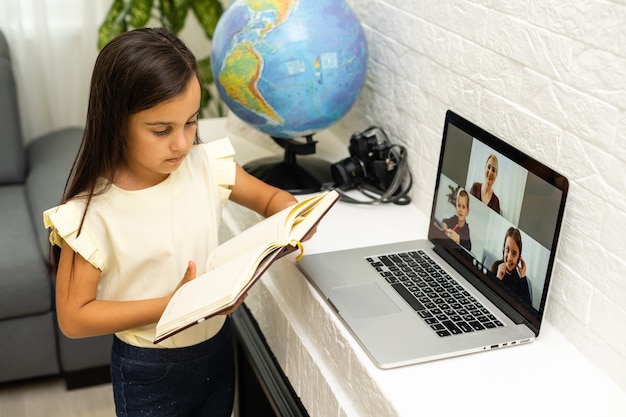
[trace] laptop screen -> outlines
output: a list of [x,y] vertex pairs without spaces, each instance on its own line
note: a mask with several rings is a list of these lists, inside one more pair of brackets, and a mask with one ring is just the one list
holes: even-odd
[[546,300],[569,183],[566,178],[453,112],[447,111],[429,231],[429,240],[435,244],[436,250],[482,291],[495,293],[502,302],[501,308],[517,311],[520,321],[524,321],[538,334]]

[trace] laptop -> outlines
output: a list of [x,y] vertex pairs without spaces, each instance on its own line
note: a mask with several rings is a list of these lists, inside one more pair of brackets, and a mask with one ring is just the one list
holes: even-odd
[[304,255],[298,264],[308,279],[327,301],[378,367],[391,368],[532,342],[539,334],[546,304],[568,189],[568,181],[565,177],[450,110],[446,114],[427,239]]

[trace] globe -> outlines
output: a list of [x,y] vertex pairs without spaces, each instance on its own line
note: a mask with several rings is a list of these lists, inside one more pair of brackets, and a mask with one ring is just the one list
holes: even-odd
[[235,0],[223,13],[214,32],[211,49],[211,62],[214,79],[220,96],[229,109],[247,124],[275,138],[292,138],[309,136],[332,125],[348,112],[357,99],[365,80],[368,51],[363,29],[352,9],[342,0]]

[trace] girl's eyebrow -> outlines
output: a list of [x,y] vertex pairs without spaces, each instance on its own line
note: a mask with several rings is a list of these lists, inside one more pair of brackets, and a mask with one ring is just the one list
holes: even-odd
[[[149,122],[145,122],[146,125],[152,126],[171,125],[173,124],[173,122],[163,121],[153,121]],[[200,112],[200,109],[197,110],[197,111],[190,116],[187,120],[191,119],[198,116]]]
[[145,124],[149,126],[153,126],[168,125],[172,124],[172,122],[159,121],[155,121],[153,122],[146,122]]

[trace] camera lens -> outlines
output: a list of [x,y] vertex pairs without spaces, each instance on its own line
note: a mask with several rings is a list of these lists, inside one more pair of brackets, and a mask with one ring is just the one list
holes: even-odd
[[334,182],[334,186],[342,190],[346,191],[356,187],[361,181],[363,177],[362,163],[354,158],[350,157],[331,165],[331,172]]

